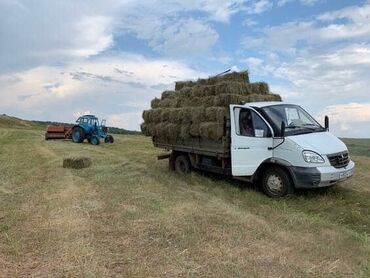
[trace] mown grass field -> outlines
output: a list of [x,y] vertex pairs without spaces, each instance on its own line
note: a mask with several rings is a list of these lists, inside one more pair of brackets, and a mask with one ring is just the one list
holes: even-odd
[[[95,146],[61,141],[43,141],[43,130],[21,125],[10,129],[3,123],[0,127],[0,277],[32,276],[37,277],[156,277],[160,276],[265,277],[370,277],[370,157],[356,155],[357,171],[353,178],[337,187],[327,190],[304,191],[283,199],[269,199],[252,186],[228,179],[197,173],[185,176],[168,171],[167,161],[156,161],[156,155],[162,152],[153,148],[150,139],[140,136],[115,136],[116,144]],[[72,156],[89,156],[93,162],[92,167],[82,170],[62,169],[62,158]],[[362,142],[368,149],[370,142]]]

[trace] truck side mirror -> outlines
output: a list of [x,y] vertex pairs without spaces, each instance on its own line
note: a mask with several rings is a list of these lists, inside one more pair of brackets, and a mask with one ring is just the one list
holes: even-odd
[[283,120],[281,123],[281,137],[284,138],[285,136],[285,127],[286,129],[285,123]]
[[325,129],[328,130],[329,130],[329,117],[327,116],[325,116]]

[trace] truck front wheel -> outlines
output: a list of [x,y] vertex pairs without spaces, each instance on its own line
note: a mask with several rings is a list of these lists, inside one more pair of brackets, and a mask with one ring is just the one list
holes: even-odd
[[293,193],[293,186],[290,178],[288,173],[284,169],[274,166],[267,169],[264,173],[261,181],[262,189],[265,194],[270,197],[282,197],[288,194]]
[[190,162],[187,156],[185,155],[179,155],[176,157],[175,164],[175,168],[176,172],[183,174],[186,174],[191,172],[191,167]]

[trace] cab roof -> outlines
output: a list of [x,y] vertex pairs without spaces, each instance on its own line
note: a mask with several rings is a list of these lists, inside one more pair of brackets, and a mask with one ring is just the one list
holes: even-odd
[[245,103],[244,106],[251,107],[261,108],[270,106],[279,105],[295,105],[291,103],[288,103],[280,101],[273,101],[271,102],[253,102]]

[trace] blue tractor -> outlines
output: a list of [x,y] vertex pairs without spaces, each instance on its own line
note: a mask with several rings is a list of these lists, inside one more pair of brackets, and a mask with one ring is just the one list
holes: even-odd
[[89,143],[95,145],[99,145],[100,142],[100,138],[104,139],[105,143],[113,143],[114,141],[113,136],[107,134],[108,129],[105,125],[106,121],[102,120],[100,124],[98,118],[93,115],[85,115],[78,118],[75,124],[72,129],[72,141],[76,143],[82,143],[86,138]]

